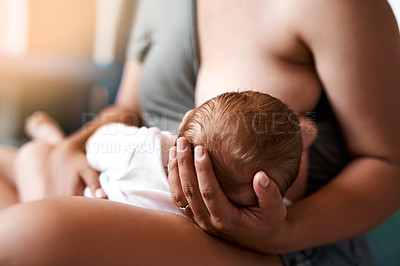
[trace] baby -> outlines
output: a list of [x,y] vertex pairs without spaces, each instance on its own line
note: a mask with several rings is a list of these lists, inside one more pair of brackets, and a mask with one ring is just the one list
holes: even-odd
[[[252,185],[252,178],[257,171],[265,171],[278,186],[283,196],[297,177],[296,188],[289,191],[286,195],[291,200],[297,200],[304,194],[307,175],[306,150],[311,144],[316,134],[315,127],[304,118],[299,119],[286,105],[279,100],[266,94],[252,91],[226,93],[213,98],[186,114],[179,129],[179,135],[187,138],[192,146],[203,145],[209,152],[218,181],[230,201],[238,206],[250,206],[258,204]],[[100,184],[110,200],[142,207],[162,210],[182,215],[171,199],[167,177],[168,149],[175,145],[176,139],[171,133],[161,131],[156,128],[140,128],[118,124],[111,124],[100,127],[87,142],[86,150],[88,162],[92,167],[100,172]],[[92,196],[88,187],[84,194],[88,197]],[[301,158],[303,162],[300,168]]]
[[[179,136],[186,137],[193,146],[201,145],[206,148],[210,155],[215,173],[222,188],[230,201],[237,205],[244,206],[257,205],[257,199],[253,189],[253,177],[259,171],[264,171],[278,186],[283,196],[294,182],[299,173],[303,148],[302,141],[300,123],[296,115],[281,101],[269,95],[253,91],[243,91],[222,94],[206,102],[197,108],[190,111],[180,126]],[[315,134],[315,129],[312,124],[306,122],[306,118],[299,118],[302,122],[303,136],[307,145],[304,150],[307,150],[311,143],[309,139],[311,133]],[[302,168],[302,173],[299,179],[305,185],[307,170]],[[296,200],[303,195],[292,195],[289,199]],[[303,156],[305,162],[308,156]],[[303,164],[303,168],[306,168],[307,164]],[[301,190],[305,191],[305,186]]]
[[[238,206],[252,206],[258,203],[252,184],[252,179],[256,172],[264,170],[278,186],[283,196],[294,182],[299,173],[303,148],[300,124],[296,115],[281,101],[266,94],[252,91],[225,93],[209,100],[197,108],[190,111],[186,114],[179,129],[179,136],[186,137],[193,146],[203,145],[209,152],[218,181],[230,201]],[[128,127],[121,124],[111,124],[100,128],[87,143],[87,158],[90,165],[101,173],[100,180],[102,187],[110,200],[181,214],[180,210],[173,204],[169,191],[167,176],[168,151],[175,143],[176,137],[167,132],[162,132],[156,128],[146,128]],[[299,179],[304,186],[296,191],[289,199],[296,200],[304,194],[307,169],[302,169]],[[310,132],[316,131],[308,124],[308,134],[303,130],[303,135],[309,138]],[[85,195],[90,197],[90,191],[86,188]],[[308,140],[306,150],[312,141]],[[306,160],[306,152],[302,157]],[[301,167],[306,168],[306,163]]]

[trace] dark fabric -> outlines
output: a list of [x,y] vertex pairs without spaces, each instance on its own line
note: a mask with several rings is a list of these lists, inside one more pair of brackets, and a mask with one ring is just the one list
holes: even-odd
[[315,248],[303,250],[303,251],[291,253],[281,255],[282,262],[286,266],[345,266],[349,265],[360,266],[373,266],[373,261],[370,252],[369,242],[366,236],[363,235],[358,237],[333,244]]
[[308,193],[312,193],[327,183],[339,173],[350,160],[347,154],[338,125],[325,93],[323,92],[320,100],[315,110],[311,114],[311,118],[316,122],[319,132],[315,141],[309,149],[309,169],[307,189]]

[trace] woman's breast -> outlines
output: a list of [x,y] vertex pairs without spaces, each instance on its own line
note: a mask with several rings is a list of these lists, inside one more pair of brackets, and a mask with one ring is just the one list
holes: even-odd
[[219,94],[229,91],[255,90],[269,94],[281,100],[287,104],[296,112],[309,112],[313,110],[318,102],[322,89],[321,85],[315,71],[312,66],[283,61],[279,61],[279,59],[266,61],[258,59],[250,59],[242,60],[239,58],[228,58],[208,65],[206,64],[201,65],[199,73],[195,92],[196,106]]
[[[234,2],[238,5],[229,5],[229,8],[221,4],[207,6],[199,0],[198,25],[198,30],[200,66],[196,87],[195,97],[197,106],[212,97],[227,91],[238,90],[255,90],[267,93],[283,101],[296,111],[305,112],[313,110],[321,96],[321,85],[314,67],[313,57],[310,51],[298,37],[297,29],[287,13],[280,11],[285,8],[277,1],[258,1]],[[218,14],[225,14],[222,18]]]

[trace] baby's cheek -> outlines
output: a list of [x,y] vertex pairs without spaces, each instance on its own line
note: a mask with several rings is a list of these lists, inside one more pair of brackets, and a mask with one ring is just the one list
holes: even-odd
[[315,140],[317,138],[318,134],[318,129],[316,125],[312,120],[307,119],[305,120],[300,120],[301,122],[301,134],[303,141],[303,146],[304,150],[307,150]]

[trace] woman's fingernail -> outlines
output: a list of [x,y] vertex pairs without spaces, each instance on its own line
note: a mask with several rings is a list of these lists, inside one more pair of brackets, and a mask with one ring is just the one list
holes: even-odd
[[98,198],[106,198],[107,196],[103,189],[101,188],[99,188],[95,190],[95,197]]
[[178,139],[177,144],[178,153],[179,152],[184,152],[186,150],[187,146],[186,140],[185,142],[183,139]]
[[200,146],[196,146],[195,149],[195,160],[197,161],[201,161],[204,157],[204,148]]
[[171,147],[169,150],[169,160],[171,160],[171,161],[176,159],[176,147]]
[[265,188],[269,185],[270,181],[266,174],[263,172],[258,172],[257,175],[259,175],[259,182],[261,186],[261,187]]

